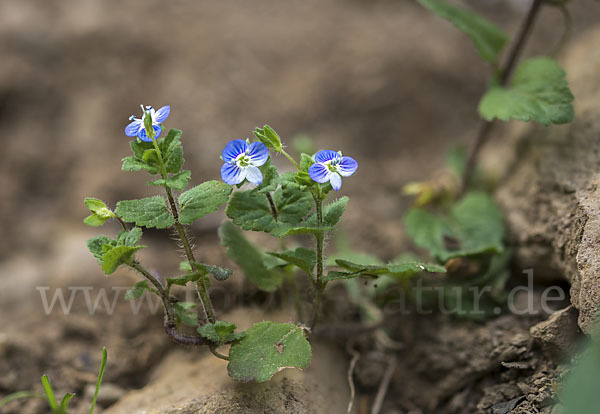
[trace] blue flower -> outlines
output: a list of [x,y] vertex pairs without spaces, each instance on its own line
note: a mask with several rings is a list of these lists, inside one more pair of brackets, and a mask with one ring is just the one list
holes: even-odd
[[157,110],[150,106],[144,107],[142,104],[142,111],[143,111],[141,119],[136,118],[133,114],[128,120],[133,121],[125,127],[125,134],[130,137],[137,137],[141,140],[147,142],[151,142],[152,140],[147,134],[144,124],[144,119],[147,115],[151,117],[154,131],[154,138],[157,139],[160,135],[162,131],[161,124],[166,120],[170,113],[170,106],[164,106]]
[[228,143],[223,151],[222,158],[225,163],[221,169],[222,180],[229,185],[236,185],[241,183],[246,179],[251,183],[255,185],[261,185],[263,177],[259,167],[265,164],[269,157],[269,153],[267,148],[262,142],[254,142],[251,144],[241,139],[236,139]]
[[333,189],[337,191],[342,187],[342,177],[347,177],[353,175],[357,169],[358,164],[352,157],[343,156],[339,153],[331,150],[321,150],[314,155],[315,163],[310,166],[309,170],[309,174],[312,180],[318,183],[323,183],[330,182]]

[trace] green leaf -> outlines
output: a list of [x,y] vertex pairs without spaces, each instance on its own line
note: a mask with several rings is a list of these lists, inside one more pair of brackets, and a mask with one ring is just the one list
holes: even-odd
[[216,280],[220,281],[224,281],[230,277],[234,270],[226,268],[210,265],[194,262],[193,261],[192,265],[196,271],[201,271],[205,274],[212,274]]
[[154,148],[154,146],[152,142],[148,142],[139,140],[140,139],[136,139],[131,141],[130,142],[130,146],[134,155],[134,157],[141,160],[143,157],[143,155],[146,150]]
[[102,265],[102,260],[104,253],[103,249],[103,245],[109,245],[114,244],[116,247],[116,241],[109,238],[105,236],[98,236],[88,240],[86,243],[88,248],[93,255],[98,261]]
[[477,49],[480,56],[485,60],[489,62],[497,62],[500,53],[506,44],[509,38],[507,34],[499,27],[480,16],[472,12],[450,4],[442,0],[418,0],[420,4],[427,8],[439,16],[451,22],[458,29],[469,36]]
[[41,378],[42,386],[48,403],[54,414],[58,411],[58,406],[55,395],[54,391],[47,375],[43,375]]
[[89,414],[93,414],[95,407],[98,395],[103,378],[104,373],[106,364],[107,362],[107,351],[106,347],[103,347],[103,351],[101,363],[99,373],[97,378],[97,382],[94,395],[91,406]]
[[189,273],[181,277],[173,278],[166,278],[167,284],[167,291],[169,291],[171,285],[175,285],[184,286],[190,282],[195,282],[202,278],[206,274],[203,272],[196,272],[192,273]]
[[224,222],[219,229],[219,235],[222,243],[227,249],[228,254],[239,266],[249,280],[261,289],[265,291],[274,291],[283,283],[283,275],[279,272],[268,269],[264,262],[265,253],[258,249],[247,240],[236,226],[229,222]]
[[232,342],[240,339],[245,336],[245,332],[235,333],[236,325],[232,323],[224,321],[217,321],[214,323],[208,323],[198,328],[197,331],[200,335],[202,337],[216,344],[223,344]]
[[198,316],[195,310],[196,304],[192,302],[176,302],[173,307],[174,312],[178,320],[179,321],[188,326],[195,327],[198,325]]
[[559,384],[560,394],[560,401],[563,406],[559,412],[562,414],[596,414],[600,405],[600,344],[598,340],[597,333],[593,333],[591,339],[584,342],[584,346],[580,351],[572,360],[572,365],[563,379],[563,383]]
[[191,171],[187,170],[184,170],[166,179],[160,179],[149,182],[148,185],[159,186],[166,185],[170,188],[181,191],[187,187],[189,179],[191,178]]
[[512,119],[524,121],[534,120],[544,125],[570,123],[574,117],[574,110],[572,105],[573,97],[563,71],[555,60],[544,57],[525,60],[518,67],[508,88],[493,85],[482,98],[479,104],[479,114],[489,122],[495,118],[505,121]]
[[155,175],[159,171],[158,167],[151,166],[140,160],[139,160],[132,156],[129,156],[122,159],[122,171],[130,171],[135,172],[144,169],[150,173]]
[[226,209],[227,216],[231,218],[233,222],[245,230],[262,231],[278,235],[279,229],[293,227],[299,224],[304,216],[308,214],[312,207],[312,197],[306,192],[301,191],[297,185],[285,183],[284,187],[278,189],[272,196],[277,212],[277,222],[273,217],[268,200],[265,196],[261,196],[253,197],[250,191],[241,191],[234,193],[230,200]]
[[135,252],[145,246],[116,246],[105,252],[102,258],[102,268],[103,272],[107,275],[114,273],[119,266],[124,264],[129,265],[132,263],[132,259]]
[[0,400],[0,408],[3,407],[13,401],[23,398],[40,398],[46,400],[44,395],[36,392],[28,391],[17,391],[19,392],[12,393],[7,395]]
[[91,226],[92,227],[98,227],[103,225],[108,219],[108,218],[103,217],[95,213],[94,213],[84,218],[83,222],[87,225]]
[[205,182],[181,194],[179,197],[180,212],[179,216],[181,224],[190,224],[194,221],[199,219],[210,213],[217,211],[218,208],[227,201],[232,189],[232,187],[225,183],[213,180]]
[[190,261],[185,260],[185,261],[180,262],[179,266],[179,270],[183,271],[187,273],[191,273],[193,270],[189,262]]
[[[127,171],[138,171],[143,169],[147,171],[151,174],[156,174],[160,172],[160,164],[153,142],[145,142],[138,140],[130,141],[130,145],[134,154],[133,156],[123,158],[122,170]],[[165,165],[166,172],[174,174],[178,173],[183,165],[184,161],[180,138],[182,134],[181,130],[171,129],[165,137],[157,140],[158,145]]]
[[378,275],[387,274],[393,274],[399,276],[410,276],[415,273],[425,272],[440,273],[445,273],[446,271],[444,267],[439,265],[411,261],[396,263],[392,263],[385,265],[370,265],[354,263],[346,260],[339,259],[335,261],[337,265],[353,272],[364,274]]
[[133,222],[138,226],[162,228],[170,227],[174,224],[174,220],[167,206],[166,201],[163,197],[157,196],[134,200],[126,200],[118,202],[115,212],[126,222]]
[[74,393],[66,393],[61,401],[61,403],[59,411],[62,414],[67,414],[68,405],[70,401],[75,395]]
[[277,168],[270,163],[269,159],[260,169],[263,175],[263,180],[261,184],[250,191],[251,195],[255,196],[276,191],[280,182],[280,179]]
[[302,234],[315,234],[322,233],[333,230],[335,225],[338,223],[342,215],[349,200],[349,198],[345,196],[323,207],[323,226],[318,226],[316,212],[312,214],[304,221],[295,226],[281,226],[273,230],[272,234],[280,238],[291,235]]
[[117,240],[117,245],[134,246],[138,243],[142,236],[142,229],[138,227],[134,227],[129,231],[122,230],[119,234]]
[[145,151],[142,157],[142,159],[146,164],[160,166],[160,162],[156,150],[152,148]]
[[437,215],[421,208],[412,209],[405,215],[404,220],[408,234],[418,246],[428,249],[431,255],[439,261],[444,262],[453,257],[469,256],[487,253],[497,253],[503,251],[504,225],[502,214],[490,196],[485,193],[474,192],[466,195],[463,199],[453,206],[450,212],[444,215]]
[[288,250],[280,252],[269,252],[270,255],[274,256],[294,265],[306,272],[309,276],[313,274],[313,271],[316,264],[316,253],[312,250],[300,247],[293,250]]
[[106,205],[102,200],[95,198],[84,198],[84,203],[89,210],[94,213],[99,213],[97,212],[103,213],[107,210],[110,211]]
[[263,382],[267,381],[276,373],[286,368],[297,368],[302,370],[309,365],[311,357],[311,348],[304,334],[303,328],[293,324],[264,321],[254,325],[246,331],[246,335],[240,340],[232,345],[229,353],[230,361],[228,365],[228,373],[233,379],[245,382],[252,381]]
[[158,293],[149,286],[147,280],[143,280],[134,284],[133,288],[127,291],[125,295],[125,300],[132,300],[140,298],[146,291],[152,291]]
[[102,225],[109,219],[115,217],[115,214],[108,208],[104,202],[96,198],[85,198],[84,203],[88,209],[93,213],[84,219],[84,223],[88,225],[93,227],[97,227]]
[[264,144],[269,148],[277,152],[282,152],[282,144],[280,138],[276,132],[269,125],[265,125],[262,129],[257,127],[254,132],[254,135]]
[[300,163],[300,169],[305,172],[308,172],[311,165],[315,163],[314,158],[314,157],[304,153],[301,154]]
[[362,276],[365,273],[361,270],[362,271],[352,272],[345,272],[333,271],[329,271],[328,274],[321,279],[325,284],[334,280],[340,280],[351,279]]
[[166,172],[175,174],[179,172],[184,164],[183,151],[180,140],[182,134],[182,130],[171,129],[165,137],[158,142],[165,166]]

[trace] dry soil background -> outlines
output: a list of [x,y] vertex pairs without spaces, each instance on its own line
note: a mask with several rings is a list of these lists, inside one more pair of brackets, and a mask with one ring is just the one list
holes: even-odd
[[[487,81],[487,69],[468,40],[448,24],[424,11],[416,2],[396,0],[215,1],[6,0],[0,1],[0,123],[2,150],[0,166],[0,344],[0,395],[37,386],[40,374],[48,372],[60,391],[77,391],[82,401],[85,387],[92,382],[102,344],[111,351],[106,380],[115,387],[112,402],[126,390],[143,386],[151,373],[151,366],[173,349],[160,330],[160,317],[128,315],[129,303],[118,302],[117,312],[128,317],[89,316],[83,300],[76,300],[72,314],[45,316],[36,286],[124,286],[134,279],[123,272],[106,280],[85,248],[84,240],[98,233],[83,226],[85,196],[98,196],[109,203],[152,194],[144,175],[120,172],[120,159],[129,153],[128,140],[122,133],[129,115],[139,113],[139,104],[171,105],[172,113],[165,126],[183,129],[187,168],[193,170],[192,183],[219,178],[220,152],[226,140],[247,137],[255,127],[269,122],[288,142],[297,134],[310,134],[318,148],[340,149],[359,160],[359,174],[344,182],[343,191],[353,199],[343,222],[353,245],[388,260],[407,246],[400,219],[409,202],[399,194],[405,182],[429,176],[442,165],[443,151],[457,142],[469,142],[477,126],[476,103]],[[400,334],[410,348],[395,375],[386,412],[488,412],[492,406],[527,394],[544,401],[544,393],[524,392],[523,387],[547,388],[551,377],[542,373],[552,369],[528,344],[528,329],[536,320],[501,318],[481,326],[437,317],[398,322]],[[468,3],[513,33],[524,10],[522,1],[472,1]],[[222,216],[217,214],[196,226],[199,256],[210,263],[228,263],[215,235]],[[527,55],[549,51],[560,36],[560,16],[554,9],[543,10]],[[600,4],[592,0],[581,0],[573,3],[574,39],[599,22]],[[164,272],[178,262],[176,253],[159,260],[147,253],[151,265]],[[496,362],[507,356],[527,362],[527,367],[498,371]],[[167,233],[148,232],[146,244],[170,244]],[[34,401],[11,412],[38,412],[42,408]],[[359,392],[372,396],[368,383]],[[478,349],[475,359],[468,349]]]

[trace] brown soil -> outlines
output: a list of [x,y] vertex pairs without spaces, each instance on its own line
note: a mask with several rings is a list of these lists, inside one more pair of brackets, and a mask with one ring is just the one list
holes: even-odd
[[[254,126],[269,123],[289,141],[295,134],[308,133],[319,147],[340,148],[360,161],[359,175],[344,182],[343,191],[353,199],[343,221],[351,245],[387,260],[410,248],[400,220],[410,201],[399,194],[403,183],[429,177],[442,166],[444,150],[458,142],[470,142],[477,126],[476,102],[486,83],[486,69],[465,37],[412,2],[315,0],[282,4],[276,1],[192,2],[61,2],[6,0],[0,4],[0,122],[4,156],[0,165],[0,211],[2,234],[0,250],[0,397],[17,390],[40,389],[39,377],[46,372],[58,393],[75,392],[74,412],[85,412],[90,399],[85,386],[95,382],[102,345],[110,350],[105,382],[124,392],[145,386],[155,366],[175,349],[162,332],[160,316],[143,311],[135,317],[121,296],[111,317],[103,305],[90,316],[80,291],[68,316],[58,310],[46,316],[36,287],[92,286],[96,289],[131,285],[136,277],[121,270],[106,280],[83,243],[99,232],[83,227],[83,196],[98,196],[109,203],[154,193],[143,174],[120,172],[120,159],[128,153],[128,141],[121,133],[127,118],[142,103],[173,106],[167,127],[183,128],[187,167],[193,171],[193,183],[218,178],[220,148],[227,139],[249,136]],[[480,324],[442,315],[418,316],[387,317],[395,339],[403,344],[382,413],[550,413],[554,395],[553,382],[559,375],[556,364],[529,335],[529,329],[547,316],[504,315]],[[368,334],[356,344],[361,353],[356,375],[358,413],[369,412],[389,355],[379,353]],[[199,260],[231,266],[214,234],[224,215],[216,214],[194,226]],[[173,244],[166,233],[148,230],[143,239],[151,247],[141,258],[163,275],[177,267],[178,252],[156,258]],[[247,287],[238,273],[226,286],[234,295],[216,300],[221,313],[244,303],[280,303]],[[554,10],[544,10],[527,54],[547,52],[558,38],[559,14]],[[513,32],[522,16],[509,2],[467,2]],[[599,21],[600,5],[591,0],[573,3],[574,37]],[[39,400],[25,400],[8,405],[1,413],[42,413],[44,409]],[[343,340],[338,351],[346,355]]]

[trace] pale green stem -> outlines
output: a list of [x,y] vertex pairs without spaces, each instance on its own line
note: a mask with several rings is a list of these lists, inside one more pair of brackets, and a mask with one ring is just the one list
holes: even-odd
[[301,169],[298,163],[283,149],[281,149],[281,153],[299,170],[301,170]]

